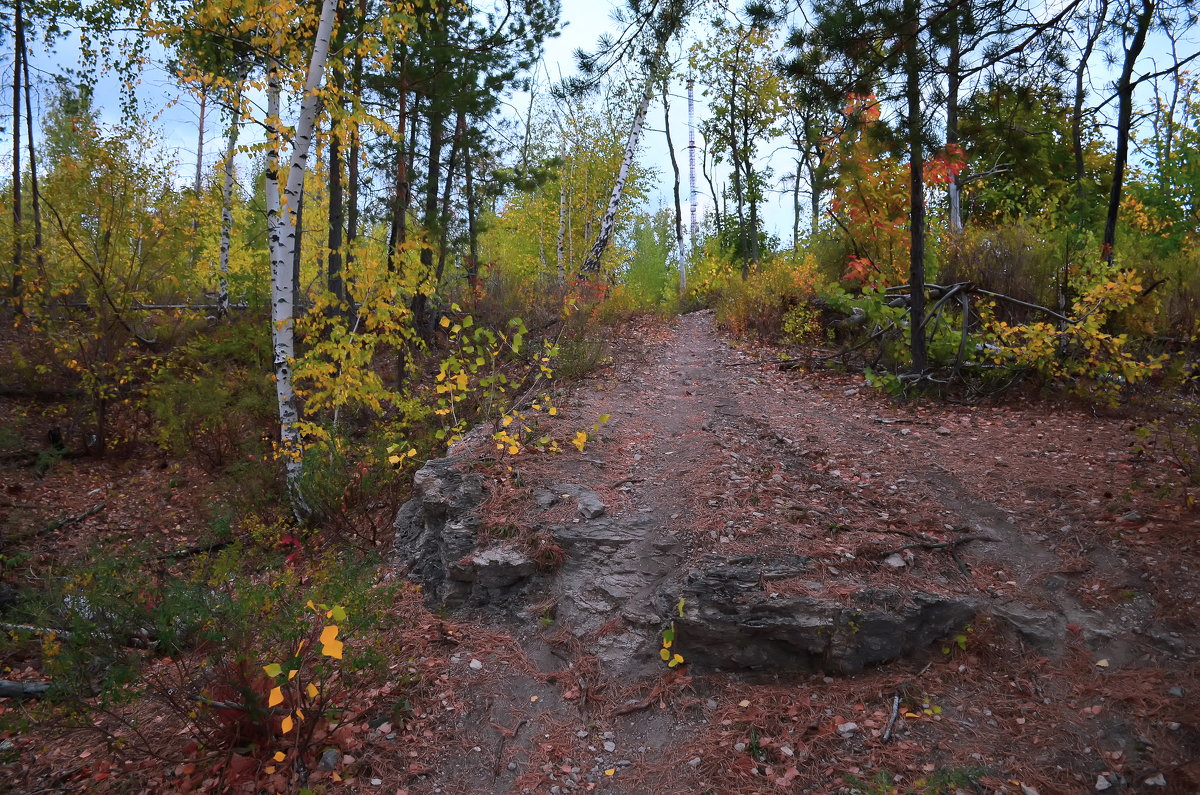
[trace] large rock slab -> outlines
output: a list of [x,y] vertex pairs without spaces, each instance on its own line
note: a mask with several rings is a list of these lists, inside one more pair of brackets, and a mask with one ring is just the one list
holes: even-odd
[[771,589],[771,583],[808,576],[805,560],[792,555],[731,558],[712,558],[659,591],[659,606],[663,615],[672,616],[678,633],[677,647],[692,666],[730,670],[819,671],[847,674],[896,659],[925,652],[935,640],[962,628],[977,612],[973,603],[917,591],[902,592],[870,588],[851,595],[826,598],[782,594]]

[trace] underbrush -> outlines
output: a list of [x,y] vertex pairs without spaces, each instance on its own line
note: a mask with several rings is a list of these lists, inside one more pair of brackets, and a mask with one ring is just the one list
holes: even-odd
[[[106,744],[114,761],[148,759],[188,766],[169,787],[188,789],[205,781],[231,787],[250,780],[279,792],[305,783],[328,739],[364,710],[388,711],[402,693],[380,687],[388,677],[390,663],[403,657],[404,649],[392,647],[393,630],[405,624],[396,605],[403,587],[381,583],[373,560],[332,551],[309,552],[283,527],[244,528],[243,538],[218,551],[175,566],[170,559],[137,554],[135,550],[97,559],[85,567],[48,573],[45,590],[25,602],[17,615],[28,628],[11,630],[4,642],[5,657],[38,668],[52,683],[46,700],[23,711],[8,710],[6,731],[34,722],[53,735],[83,734]],[[375,687],[374,701],[364,694]]]

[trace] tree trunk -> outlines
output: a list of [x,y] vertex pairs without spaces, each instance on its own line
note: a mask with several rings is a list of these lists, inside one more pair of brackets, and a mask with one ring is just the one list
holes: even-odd
[[[959,23],[960,8],[951,11],[950,28],[950,44],[947,68],[946,129],[946,140],[948,155],[952,155],[949,151],[952,147],[956,147],[959,141],[959,105],[961,49]],[[948,219],[949,230],[952,236],[960,236],[963,230],[961,211],[961,193],[957,175],[952,172],[947,185]]]
[[689,170],[690,212],[689,243],[690,249],[694,252],[699,232],[698,219],[698,193],[696,175],[696,163],[695,154],[696,150],[694,120],[694,78],[689,74],[687,85],[688,96]]
[[920,81],[919,24],[919,0],[905,0],[905,19],[909,30],[905,53],[908,139],[910,154],[910,226],[911,248],[910,283],[910,346],[912,358],[912,373],[922,375],[927,367],[925,332],[923,327],[925,279],[924,255],[925,243],[925,221]]
[[454,175],[466,132],[465,113],[459,110],[456,117],[455,131],[449,156],[447,160],[447,171],[443,185],[443,192],[439,222],[439,242],[438,263],[434,283],[434,290],[439,289],[443,278],[445,264],[448,252],[448,241],[451,211],[451,199]]
[[625,147],[622,162],[610,196],[606,210],[602,218],[597,238],[581,268],[583,273],[599,276],[600,262],[615,230],[616,217],[638,148],[641,135],[656,82],[656,74],[660,70],[665,51],[665,40],[659,47],[648,69],[645,86],[633,119]]
[[[353,311],[353,300],[349,289],[353,271],[354,247],[358,237],[360,185],[360,144],[358,119],[358,107],[361,102],[363,63],[361,51],[355,47],[352,67],[353,114],[356,121],[352,122],[348,158],[348,182],[347,215],[344,261],[344,274],[342,286],[342,298],[348,301],[348,311]],[[365,24],[366,14],[366,0],[359,0],[357,21],[360,31]]]
[[421,272],[417,281],[418,287],[411,303],[413,322],[418,334],[425,339],[430,338],[432,329],[427,316],[429,284],[434,274],[433,249],[434,240],[438,237],[438,205],[441,152],[444,134],[444,116],[439,112],[432,112],[429,118],[429,140],[428,163],[423,214],[423,218],[427,239],[420,252]]
[[405,143],[405,137],[408,123],[406,65],[402,54],[400,73],[400,86],[398,104],[398,147],[396,155],[396,173],[388,251],[387,267],[389,272],[397,271],[396,257],[406,240],[406,224],[408,184],[408,160]]
[[1117,85],[1117,94],[1119,103],[1116,130],[1116,151],[1114,156],[1113,177],[1101,250],[1104,260],[1111,265],[1115,258],[1115,234],[1122,195],[1124,174],[1128,159],[1129,141],[1133,112],[1133,96],[1135,85],[1133,78],[1135,64],[1144,47],[1155,10],[1155,0],[1142,0],[1142,7],[1137,19],[1132,42],[1126,51],[1122,72]]
[[[15,313],[21,313],[20,299],[23,290],[22,279],[23,255],[22,248],[22,207],[21,187],[22,177],[20,161],[21,155],[21,98],[22,54],[19,47],[14,59],[12,111],[13,121],[13,168],[12,189],[13,251],[11,283],[11,294]],[[14,2],[14,27],[20,37],[23,33],[23,20],[20,0]]]
[[21,24],[15,31],[16,42],[22,69],[28,156],[31,175],[31,202],[34,226],[34,246],[33,251],[38,272],[45,284],[45,267],[43,253],[43,243],[41,207],[31,101],[31,87],[28,52],[23,20]]
[[1079,206],[1079,222],[1082,227],[1087,199],[1087,192],[1085,182],[1085,164],[1082,132],[1084,95],[1085,97],[1084,80],[1087,70],[1088,63],[1103,30],[1108,10],[1109,0],[1100,0],[1100,6],[1094,29],[1090,32],[1080,57],[1079,63],[1074,73],[1075,81],[1075,92],[1072,111],[1072,141],[1074,157],[1076,187]]
[[[556,260],[558,284],[561,286],[565,284],[566,267],[565,262],[566,257],[565,246],[567,231],[567,176],[560,172],[558,177],[559,185],[558,226],[556,241]],[[564,169],[566,167],[567,157],[567,142],[565,130],[561,125],[560,120],[560,160]]]
[[292,366],[295,355],[294,332],[294,307],[296,296],[291,270],[297,245],[296,211],[303,188],[303,180],[320,101],[319,92],[328,55],[336,0],[323,0],[313,51],[307,72],[298,122],[296,126],[285,188],[280,196],[279,165],[279,131],[280,81],[277,62],[271,61],[268,89],[268,119],[271,126],[266,179],[269,245],[271,258],[272,284],[271,318],[272,322],[273,360],[280,425],[281,454],[285,466],[287,490],[297,519],[303,521],[310,512],[300,489],[303,470],[303,445],[297,425],[299,415],[292,377]]
[[467,224],[468,242],[467,273],[468,284],[474,294],[479,288],[478,266],[478,233],[476,225],[477,209],[473,181],[473,162],[469,140],[464,144],[464,191],[466,195]]
[[[331,118],[331,132],[328,147],[329,193],[328,228],[327,288],[339,305],[338,313],[343,300],[342,261],[343,233],[343,204],[341,142],[337,129],[338,121]],[[339,94],[344,86],[338,85]]]
[[223,317],[228,314],[230,302],[228,277],[229,271],[229,258],[233,223],[232,204],[235,170],[234,162],[241,121],[241,111],[242,81],[245,77],[239,77],[235,90],[230,128],[228,134],[224,166],[224,180],[222,194],[222,220],[219,254],[218,300],[218,317]]
[[685,253],[680,190],[681,184],[681,174],[674,148],[670,129],[668,81],[664,79],[662,95],[664,110],[664,131],[674,177],[673,187],[675,239],[679,264],[679,296],[685,295],[687,286],[687,261]]

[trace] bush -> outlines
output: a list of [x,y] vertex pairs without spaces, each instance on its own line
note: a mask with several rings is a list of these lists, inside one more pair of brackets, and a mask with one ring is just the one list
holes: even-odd
[[[240,480],[247,477],[252,469],[265,468],[274,479],[274,465],[268,463],[277,420],[272,383],[268,327],[260,322],[247,320],[216,328],[210,335],[195,338],[172,353],[156,371],[143,394],[142,403],[157,423],[156,440],[160,446],[179,456],[193,459],[212,475],[235,475]],[[258,490],[263,478],[252,476],[246,486]]]

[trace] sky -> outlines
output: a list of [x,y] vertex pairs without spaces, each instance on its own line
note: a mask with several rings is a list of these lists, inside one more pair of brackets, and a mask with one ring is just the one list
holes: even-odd
[[[143,108],[167,150],[177,161],[181,180],[191,181],[195,171],[198,136],[199,104],[196,98],[180,90],[164,67],[163,57],[153,57],[142,74],[139,90]],[[539,70],[544,91],[547,74],[569,76],[576,72],[573,52],[578,48],[591,49],[600,33],[615,30],[611,18],[614,3],[610,0],[562,0],[563,33],[545,43],[544,65]],[[673,205],[671,166],[663,133],[662,105],[656,101],[651,107],[641,147],[640,163],[653,171],[646,210],[652,211]],[[683,182],[681,188],[686,222],[688,196],[687,103],[682,81],[677,81],[672,90],[671,128]],[[783,243],[790,242],[792,219],[790,191],[781,185],[778,193],[768,195],[762,214],[767,231],[777,235]],[[47,75],[77,64],[76,51],[70,41],[63,41],[55,52],[34,53],[33,66]],[[211,172],[221,157],[223,126],[219,114],[210,109],[206,126],[204,167]],[[765,143],[757,167],[771,167],[776,180],[793,169],[784,140]],[[101,79],[95,98],[105,120],[114,123],[120,119],[116,80],[110,77]],[[708,36],[704,16],[694,19],[684,39],[693,41]],[[713,206],[707,185],[697,172],[700,215]],[[1097,88],[1112,78],[1112,72],[1098,57],[1093,63]],[[521,116],[529,96],[518,94],[509,99],[513,117]],[[11,60],[1,64],[0,84],[11,84]],[[705,116],[705,102],[696,89],[696,124]],[[1150,42],[1148,56],[1162,61],[1162,42]],[[40,105],[48,90],[35,75],[35,83],[41,82],[35,102]],[[1187,54],[1197,47],[1195,37],[1180,49]],[[674,55],[681,55],[686,45],[676,45]],[[244,127],[245,143],[254,132]],[[718,172],[718,185],[726,179]]]

